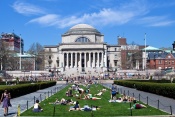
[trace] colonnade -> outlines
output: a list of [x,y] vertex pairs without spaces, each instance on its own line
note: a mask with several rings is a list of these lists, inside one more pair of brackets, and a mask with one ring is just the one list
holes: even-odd
[[63,62],[62,66],[68,68],[80,68],[85,67],[83,68],[90,67],[103,67],[105,64],[104,59],[104,55],[103,51],[99,52],[63,52]]

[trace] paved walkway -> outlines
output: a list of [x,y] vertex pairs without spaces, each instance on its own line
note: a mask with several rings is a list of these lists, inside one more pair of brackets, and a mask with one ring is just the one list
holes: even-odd
[[[25,111],[27,108],[27,100],[28,102],[28,108],[32,107],[34,105],[34,101],[35,99],[39,99],[41,101],[48,97],[49,97],[62,89],[66,86],[65,83],[63,84],[57,84],[57,85],[44,89],[36,91],[38,92],[31,93],[26,95],[11,99],[11,101],[12,107],[9,107],[9,113],[7,117],[13,117],[17,115],[17,109],[19,104],[20,104],[21,112]],[[3,109],[2,107],[1,109],[2,105],[1,103],[0,108],[0,117],[3,117],[4,115]]]
[[[150,93],[145,92],[134,89],[121,86],[118,86],[118,89],[119,93],[124,93],[124,91],[126,95],[133,96],[138,100],[139,100],[145,103],[145,104],[149,103],[147,104],[153,107],[158,108],[161,110],[169,113],[175,115],[175,100],[173,99],[161,96]],[[109,88],[113,85],[110,84],[102,84],[105,86]],[[173,107],[172,108],[172,109],[169,108]]]

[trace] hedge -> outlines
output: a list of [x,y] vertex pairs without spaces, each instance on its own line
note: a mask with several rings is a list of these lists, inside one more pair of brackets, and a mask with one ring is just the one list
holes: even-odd
[[18,97],[24,95],[34,92],[38,90],[50,87],[56,85],[56,82],[54,81],[51,81],[47,82],[42,82],[26,84],[12,85],[13,86],[7,85],[3,87],[0,87],[0,94],[1,94],[5,91],[3,90],[8,90],[10,93],[12,98]]
[[175,84],[173,83],[155,83],[135,81],[127,80],[120,80],[122,81],[117,80],[119,81],[114,81],[115,84],[123,86],[133,88],[137,88],[135,89],[139,90],[155,94],[160,95],[171,98],[175,99]]

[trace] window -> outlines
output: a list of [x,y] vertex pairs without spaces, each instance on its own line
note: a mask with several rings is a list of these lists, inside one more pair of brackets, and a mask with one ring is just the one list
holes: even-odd
[[171,58],[171,56],[168,56],[168,58]]
[[114,58],[117,58],[117,54],[116,55],[115,53]]
[[172,64],[174,64],[174,61],[172,61]]
[[162,61],[160,59],[158,63],[161,64]]
[[117,66],[117,61],[114,61],[114,65]]
[[57,67],[59,67],[59,60],[55,61],[57,62]]
[[115,48],[115,51],[117,51],[117,48]]
[[75,40],[77,41],[74,42],[79,42],[86,43],[84,42],[89,42],[91,41],[87,38],[85,37],[81,37]]
[[49,59],[51,59],[51,56],[49,56]]

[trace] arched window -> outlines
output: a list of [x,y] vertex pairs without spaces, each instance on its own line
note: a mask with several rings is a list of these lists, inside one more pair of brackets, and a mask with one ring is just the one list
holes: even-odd
[[89,42],[91,41],[87,38],[85,37],[81,37],[75,40],[77,41],[74,42],[79,42],[86,43],[84,42]]

